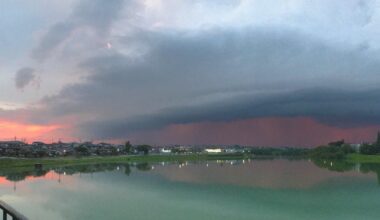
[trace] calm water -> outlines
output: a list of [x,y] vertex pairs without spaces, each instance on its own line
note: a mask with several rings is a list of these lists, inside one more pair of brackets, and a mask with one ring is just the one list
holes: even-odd
[[223,161],[192,163],[109,165],[62,167],[51,170],[34,170],[19,172],[7,170],[0,170],[0,199],[5,201],[31,219],[154,219],[158,220],[199,219],[209,220],[216,219],[257,219],[261,220],[296,219],[380,219],[380,187],[378,177],[380,173],[380,165],[363,165],[324,161],[316,163],[310,161],[266,160],[246,161]]

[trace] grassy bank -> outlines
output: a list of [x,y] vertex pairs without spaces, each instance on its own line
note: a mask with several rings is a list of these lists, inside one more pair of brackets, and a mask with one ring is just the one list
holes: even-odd
[[380,155],[372,155],[354,154],[349,154],[346,158],[349,162],[362,163],[380,163]]
[[180,161],[213,160],[228,160],[249,158],[249,155],[241,154],[196,154],[192,155],[156,155],[136,156],[130,155],[124,156],[86,157],[77,158],[75,157],[45,158],[39,159],[15,158],[0,158],[0,168],[12,168],[29,167],[33,166],[38,163],[44,166],[54,166],[69,165],[88,164],[111,163],[118,163],[141,162],[147,162]]
[[[43,165],[44,167],[59,166],[74,165],[89,164],[112,163],[146,162],[157,162],[184,161],[194,161],[217,160],[223,160],[246,159],[251,157],[250,155],[242,154],[194,154],[190,155],[145,155],[147,156],[140,155],[136,156],[132,155],[122,156],[109,156],[83,157],[79,158],[75,157],[44,158],[33,159],[21,158],[0,158],[0,169],[31,167],[38,163]],[[345,157],[348,162],[361,163],[380,163],[380,155],[370,155],[354,154],[350,154]],[[256,159],[274,159],[271,157],[268,158],[264,157],[259,157]]]

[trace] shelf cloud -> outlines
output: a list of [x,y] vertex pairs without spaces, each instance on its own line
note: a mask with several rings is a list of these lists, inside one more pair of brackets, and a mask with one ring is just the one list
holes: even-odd
[[[0,118],[24,123],[44,126],[66,124],[71,135],[91,139],[125,139],[143,137],[142,133],[159,132],[172,126],[211,123],[217,132],[217,123],[235,123],[239,121],[259,121],[265,118],[280,118],[283,123],[301,118],[307,118],[335,130],[375,128],[380,124],[379,97],[380,42],[376,31],[380,25],[378,1],[366,1],[352,0],[341,3],[329,1],[316,2],[284,1],[280,6],[271,1],[154,1],[116,0],[106,1],[73,0],[59,4],[60,15],[31,13],[23,15],[32,22],[31,30],[20,29],[19,32],[28,31],[36,37],[32,43],[19,34],[13,50],[5,51],[20,61],[6,62],[0,57],[1,71],[16,73],[14,87],[5,87],[10,95],[0,94],[0,102],[15,103],[23,108],[0,110]],[[22,94],[18,90],[25,90],[36,78],[36,69],[41,80],[41,90]],[[10,2],[9,11],[20,6]],[[30,11],[32,6],[24,5],[22,10]],[[8,80],[11,76],[1,75],[0,79]],[[14,40],[7,38],[7,43]]]

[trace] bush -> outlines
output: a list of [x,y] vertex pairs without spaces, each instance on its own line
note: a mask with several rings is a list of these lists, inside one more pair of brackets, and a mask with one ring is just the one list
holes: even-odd
[[348,145],[344,144],[342,145],[336,145],[320,146],[312,150],[310,156],[314,158],[333,159],[342,159],[344,158],[346,154],[352,153],[355,151]]
[[380,149],[379,145],[375,144],[363,144],[360,148],[360,152],[361,154],[372,155],[378,154],[380,153]]

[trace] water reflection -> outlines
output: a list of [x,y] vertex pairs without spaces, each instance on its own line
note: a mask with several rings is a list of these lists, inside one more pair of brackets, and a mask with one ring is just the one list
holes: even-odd
[[313,160],[314,164],[321,168],[323,168],[327,169],[331,171],[344,172],[355,170],[365,174],[370,173],[375,173],[377,176],[377,180],[380,186],[380,164],[376,163],[361,163],[363,164],[358,163],[354,163],[343,160],[333,160],[329,161],[323,160]]
[[344,160],[313,160],[313,163],[318,167],[327,169],[331,171],[343,172],[347,171],[358,170],[356,169],[359,164],[348,162]]
[[152,165],[148,163],[134,163],[130,164],[101,164],[81,165],[63,166],[59,167],[45,168],[24,168],[4,169],[0,169],[0,177],[2,177],[6,180],[15,183],[31,178],[45,177],[47,174],[52,173],[57,174],[58,182],[61,182],[61,175],[67,176],[65,175],[84,174],[91,174],[101,172],[120,170],[124,170],[124,172],[128,177],[132,172],[132,167],[135,167],[136,170],[143,171],[147,171],[152,170]]
[[88,174],[111,171],[122,171],[126,176],[130,176],[133,172],[142,171],[150,171],[172,181],[188,182],[193,183],[207,183],[228,184],[272,188],[306,188],[322,182],[329,178],[339,176],[367,176],[367,174],[376,174],[378,183],[380,186],[380,164],[356,164],[341,160],[332,161],[322,160],[294,160],[296,161],[280,159],[270,160],[227,160],[205,161],[194,161],[190,162],[186,161],[150,163],[100,164],[84,165],[64,166],[48,168],[23,168],[0,170],[0,176],[14,183],[14,190],[17,190],[16,183],[27,178],[32,178],[43,177],[52,172],[56,175],[58,182],[61,182],[61,175]]

